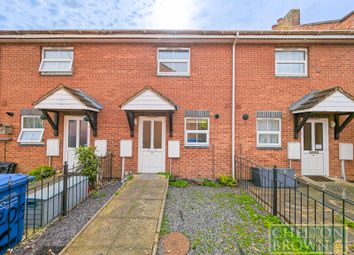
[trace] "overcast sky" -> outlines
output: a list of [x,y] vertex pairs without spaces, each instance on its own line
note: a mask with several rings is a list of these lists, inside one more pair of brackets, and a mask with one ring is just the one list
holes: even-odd
[[306,23],[341,18],[354,9],[354,0],[348,0],[88,0],[84,1],[76,0],[0,0],[0,29],[150,29],[270,29],[277,19],[285,15],[292,8],[301,8],[301,22]]

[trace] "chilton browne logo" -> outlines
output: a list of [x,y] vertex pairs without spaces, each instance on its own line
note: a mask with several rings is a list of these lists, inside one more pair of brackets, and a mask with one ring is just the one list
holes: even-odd
[[333,255],[347,254],[348,249],[347,234],[346,226],[340,225],[272,225],[269,229],[270,250],[271,254],[335,254]]

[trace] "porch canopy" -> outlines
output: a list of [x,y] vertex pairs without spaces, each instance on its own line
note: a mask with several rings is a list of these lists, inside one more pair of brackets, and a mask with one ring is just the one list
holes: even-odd
[[135,113],[139,113],[141,115],[164,115],[168,116],[169,120],[169,134],[171,138],[173,135],[173,114],[179,107],[175,104],[168,98],[149,86],[146,86],[135,94],[128,98],[125,102],[120,105],[121,109],[125,111],[126,113],[130,131],[130,136],[133,137],[134,135],[134,123]]
[[[93,135],[97,137],[97,113],[104,107],[91,97],[79,89],[70,88],[64,85],[60,85],[50,91],[33,103],[34,108],[40,110],[42,113],[42,118],[47,119],[54,131],[54,135],[58,137],[59,112],[82,112],[85,116],[85,120],[89,122],[91,127],[93,131]],[[53,118],[49,115],[49,111],[53,113]]]
[[[306,122],[309,117],[321,114],[330,114],[334,116],[335,127],[334,128],[334,135],[335,139],[339,139],[340,134],[349,123],[350,123],[354,116],[354,97],[339,87],[334,87],[329,89],[320,91],[316,90],[306,95],[298,101],[292,104],[289,109],[294,115],[294,138],[297,139],[299,132]],[[340,124],[340,116],[346,116],[345,120]]]

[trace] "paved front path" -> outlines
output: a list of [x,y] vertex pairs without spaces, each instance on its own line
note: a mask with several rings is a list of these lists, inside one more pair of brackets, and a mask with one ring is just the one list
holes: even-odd
[[165,176],[157,175],[140,175],[134,177],[105,207],[97,216],[77,237],[64,251],[62,254],[71,255],[116,255],[135,254],[139,255],[152,254],[153,248],[157,238],[157,233],[159,226],[159,220],[167,190],[167,180]]

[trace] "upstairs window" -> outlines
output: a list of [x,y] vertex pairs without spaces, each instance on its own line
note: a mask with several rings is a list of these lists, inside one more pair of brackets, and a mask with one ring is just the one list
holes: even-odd
[[275,72],[276,76],[301,77],[307,76],[307,49],[276,49],[275,54]]
[[209,144],[209,118],[185,118],[185,145],[188,146],[208,146]]
[[71,75],[72,73],[73,61],[73,49],[68,49],[66,48],[60,49],[44,48],[42,54],[42,60],[39,69],[39,73],[40,71],[42,75]]
[[42,142],[44,130],[43,121],[40,117],[41,116],[35,116],[31,115],[29,116],[22,116],[21,119],[21,130],[20,134],[18,138],[18,142],[22,144],[41,144]]
[[257,118],[257,147],[281,147],[281,119],[279,118]]
[[158,49],[158,67],[157,74],[161,76],[189,76],[190,74],[190,49]]

